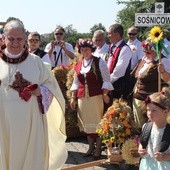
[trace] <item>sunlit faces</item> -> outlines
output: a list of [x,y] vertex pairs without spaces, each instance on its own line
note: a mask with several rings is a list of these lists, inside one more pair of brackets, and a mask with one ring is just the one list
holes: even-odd
[[137,33],[138,35],[137,30],[138,29],[131,28],[129,29],[128,29],[127,33],[129,40],[134,41],[137,37]]
[[166,110],[164,110],[157,106],[151,103],[150,103],[148,104],[147,105],[147,116],[150,121],[155,121],[155,122],[159,121],[159,120],[164,118],[165,120],[166,116],[166,112],[165,114]]
[[118,33],[113,31],[111,30],[113,29],[109,29],[107,37],[108,37],[111,43],[116,44],[117,42],[118,37]]
[[146,58],[147,56],[147,59],[151,60],[151,61],[155,59],[156,57],[156,52],[152,50],[148,51],[145,51],[144,49],[144,54]]
[[102,35],[97,35],[93,37],[93,43],[98,47],[102,47],[105,42],[105,37]]
[[12,54],[16,55],[20,53],[22,51],[26,41],[26,36],[23,31],[22,29],[16,28],[17,29],[12,28],[14,29],[9,29],[4,36],[4,41],[6,45],[7,50]]
[[54,33],[54,36],[56,40],[60,41],[64,39],[64,37],[65,33],[61,30],[63,29],[56,29]]
[[28,36],[28,44],[30,51],[32,51],[38,49],[40,45],[40,41],[39,36],[31,35],[33,36]]
[[89,47],[82,47],[81,46],[80,51],[81,54],[84,58],[89,59],[92,57],[92,49]]

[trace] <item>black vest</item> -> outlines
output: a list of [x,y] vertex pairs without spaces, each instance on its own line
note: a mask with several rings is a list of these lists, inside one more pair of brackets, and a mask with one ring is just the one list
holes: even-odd
[[33,53],[35,54],[41,58],[46,54],[46,52],[40,49],[38,49]]
[[[140,142],[143,148],[143,149],[147,149],[146,148],[148,144],[149,138],[150,136],[153,123],[151,122],[147,123],[146,123],[144,127],[140,136]],[[164,131],[160,145],[160,149],[159,152],[164,152],[169,148],[170,142],[170,124],[167,124]]]

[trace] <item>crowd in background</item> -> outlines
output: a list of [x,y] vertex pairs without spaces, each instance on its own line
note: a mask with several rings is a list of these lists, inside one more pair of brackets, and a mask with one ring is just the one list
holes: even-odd
[[[149,38],[141,42],[138,39],[138,30],[134,25],[127,30],[128,41],[125,43],[124,36],[125,31],[121,24],[113,24],[108,28],[107,33],[102,30],[96,30],[93,35],[93,38],[79,39],[75,47],[64,40],[65,36],[65,32],[64,28],[60,26],[56,27],[53,34],[55,39],[47,44],[44,50],[40,49],[41,37],[38,32],[30,32],[23,43],[23,49],[35,58],[35,55],[39,56],[49,70],[61,66],[69,66],[71,62],[76,61],[74,79],[71,88],[71,98],[70,105],[72,109],[75,109],[75,105],[78,98],[78,107],[77,111],[78,119],[78,123],[80,130],[84,132],[87,136],[89,147],[88,151],[83,155],[86,157],[92,156],[95,160],[101,158],[101,147],[102,143],[100,138],[96,132],[96,127],[105,112],[112,104],[113,100],[123,98],[132,107],[134,118],[135,127],[141,132],[142,127],[145,127],[146,122],[153,122],[153,129],[156,135],[152,132],[148,143],[144,148],[143,143],[140,145],[139,152],[143,157],[141,168],[153,166],[147,160],[148,156],[150,158],[154,157],[158,162],[157,169],[159,169],[159,161],[164,161],[163,166],[169,167],[170,156],[169,139],[164,140],[169,144],[163,152],[155,148],[160,142],[158,135],[163,136],[164,130],[159,133],[158,129],[166,127],[167,123],[165,119],[165,113],[169,113],[169,108],[167,105],[170,99],[165,94],[169,94],[169,91],[165,88],[161,95],[165,95],[166,96],[160,96],[159,88],[167,87],[170,80],[170,43],[164,34],[163,41],[164,45],[169,53],[167,53],[163,48],[161,51],[161,60],[158,59],[155,46],[154,45]],[[19,27],[20,32],[18,34],[12,33],[17,38],[11,39],[8,36],[5,40],[2,34],[0,38],[1,54],[3,56],[4,51],[7,56],[10,55],[11,51],[7,51],[9,42],[19,41],[17,36],[23,32],[22,23]],[[4,33],[8,34],[8,27],[5,27]],[[157,113],[153,113],[158,109],[158,118],[155,118]],[[11,79],[18,67],[12,72]],[[12,24],[11,28],[16,29],[15,25]],[[159,85],[159,74],[161,78],[161,81]],[[160,101],[161,100],[166,100],[165,104]],[[43,66],[37,66],[35,67],[40,67],[44,71]],[[160,100],[155,97],[157,93]],[[110,43],[105,43],[107,38]],[[81,55],[81,59],[77,57]],[[164,113],[164,117],[160,115]],[[18,53],[14,54],[12,55],[18,55]]]

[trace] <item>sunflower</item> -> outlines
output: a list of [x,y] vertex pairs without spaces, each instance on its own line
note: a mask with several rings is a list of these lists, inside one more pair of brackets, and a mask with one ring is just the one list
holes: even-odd
[[150,31],[149,38],[150,38],[152,43],[159,43],[159,41],[163,39],[163,32],[159,26],[154,26]]
[[123,144],[121,152],[122,152],[122,157],[125,161],[127,164],[135,165],[139,163],[140,158],[137,151],[138,151],[138,145],[134,139],[127,139],[129,140],[125,140],[127,141]]

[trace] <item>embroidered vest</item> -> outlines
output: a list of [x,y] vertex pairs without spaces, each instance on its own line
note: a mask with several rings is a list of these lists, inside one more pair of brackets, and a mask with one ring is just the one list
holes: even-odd
[[85,84],[87,84],[89,93],[89,97],[94,96],[102,94],[102,86],[103,82],[100,70],[99,65],[100,58],[94,57],[93,58],[93,63],[92,61],[91,69],[86,74],[86,79],[83,74],[80,73],[81,68],[82,64],[82,61],[80,61],[76,64],[75,69],[79,82],[79,86],[77,96],[79,98],[81,98],[85,96]]
[[[149,70],[147,74],[146,72],[146,75],[142,77],[137,79],[136,85],[136,89],[137,89],[133,96],[134,98],[144,101],[148,95],[152,94],[153,93],[158,91],[158,78],[157,63],[159,63],[155,61],[153,64],[153,65]],[[162,81],[161,84],[162,88],[164,86],[167,86],[167,84]],[[138,66],[144,66],[142,65],[138,64],[140,65]],[[141,62],[143,62],[142,60]],[[137,70],[138,72],[138,69]]]
[[41,59],[46,53],[46,52],[40,49],[38,49],[33,53],[36,55],[40,57]]
[[[153,123],[151,122],[148,123],[147,122],[143,128],[142,132],[140,136],[140,142],[143,148],[143,149],[147,149],[146,148],[148,144],[149,138],[150,136]],[[170,124],[167,124],[164,131],[161,141],[160,145],[160,149],[159,152],[164,152],[169,148],[170,142]]]
[[123,41],[115,50],[112,57],[110,67],[109,65],[109,69],[110,75],[112,73],[115,67],[118,60],[119,55],[121,50],[124,45],[125,45],[127,44]]

